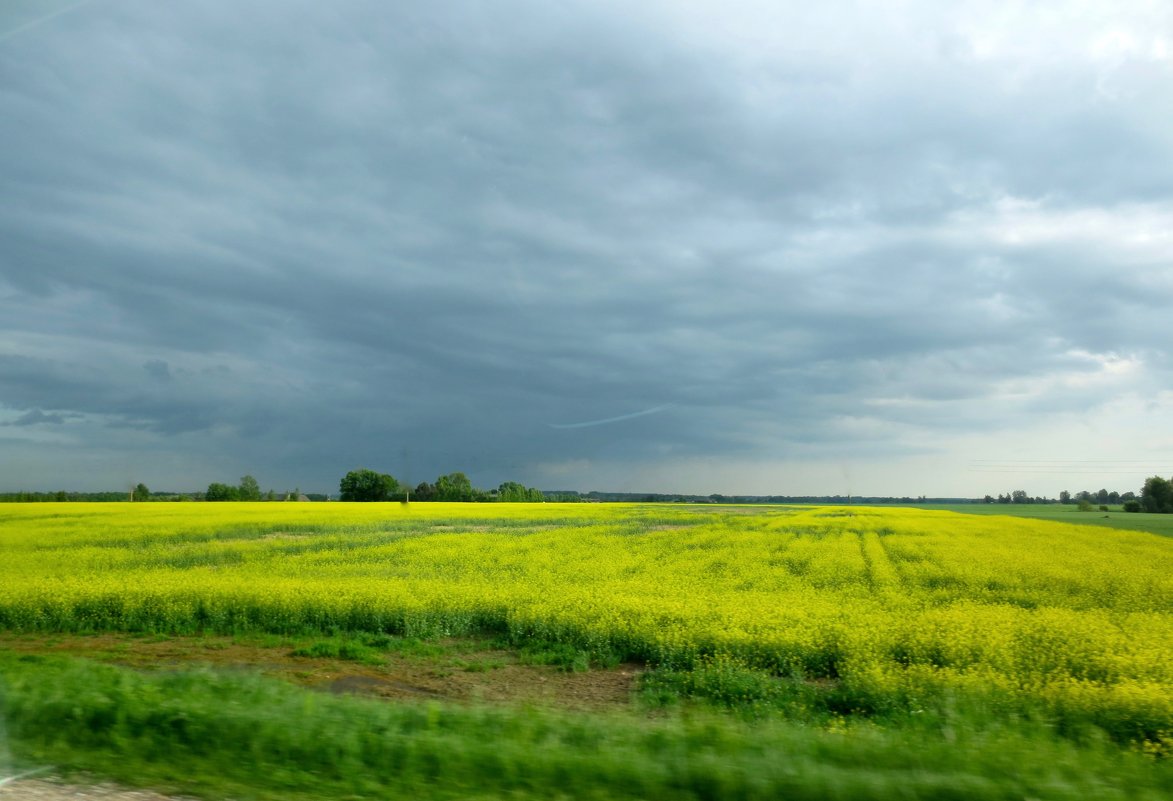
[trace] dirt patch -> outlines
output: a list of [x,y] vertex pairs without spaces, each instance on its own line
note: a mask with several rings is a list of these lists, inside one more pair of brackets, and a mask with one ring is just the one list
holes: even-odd
[[265,671],[282,668],[290,660],[282,653],[289,650],[285,642],[279,640],[268,646],[238,643],[227,637],[138,637],[120,634],[74,635],[20,635],[0,634],[0,647],[17,652],[74,656],[136,668],[160,668],[173,669],[184,665],[205,664],[237,668],[253,668]]
[[40,779],[20,779],[0,786],[0,799],[8,799],[24,801],[87,801],[91,800],[114,801],[198,801],[189,797],[164,796],[147,790],[132,790],[106,783],[87,785],[68,784]]
[[429,688],[415,686],[404,682],[378,676],[350,674],[327,682],[319,687],[335,694],[349,694],[376,695],[386,697],[427,697],[438,698],[443,697],[442,693]]
[[432,525],[427,530],[431,532],[448,532],[471,533],[478,533],[496,530],[493,526],[483,525],[473,525],[469,526],[461,525],[439,524],[441,525]]
[[273,531],[258,538],[263,541],[274,541],[306,539],[312,535],[301,533],[297,533],[282,531]]
[[309,686],[337,693],[352,693],[398,700],[440,699],[457,702],[526,704],[584,710],[626,707],[630,706],[639,670],[637,666],[627,665],[611,670],[596,670],[574,673],[543,666],[508,665],[486,672],[473,672],[417,665],[399,665],[366,673],[347,672],[333,677],[325,677]]
[[615,668],[570,672],[552,666],[523,664],[517,651],[486,647],[476,640],[445,640],[427,644],[425,655],[381,652],[372,664],[341,659],[295,656],[292,652],[312,644],[314,639],[271,637],[248,642],[229,637],[137,637],[121,634],[79,635],[18,635],[0,632],[0,648],[23,653],[71,655],[144,670],[171,669],[201,665],[224,669],[253,671],[323,692],[357,694],[399,701],[441,700],[460,703],[520,704],[579,710],[631,708],[642,665],[624,664]]

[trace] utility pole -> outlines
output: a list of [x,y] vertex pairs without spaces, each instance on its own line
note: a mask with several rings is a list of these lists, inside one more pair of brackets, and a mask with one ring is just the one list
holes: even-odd
[[405,445],[402,450],[403,468],[403,477],[404,497],[403,504],[406,505],[410,503],[410,461],[408,448]]

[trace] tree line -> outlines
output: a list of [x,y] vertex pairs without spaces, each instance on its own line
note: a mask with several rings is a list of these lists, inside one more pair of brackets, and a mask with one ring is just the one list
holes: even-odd
[[125,491],[115,492],[110,491],[94,492],[76,492],[60,490],[51,492],[39,492],[21,491],[0,494],[0,502],[9,503],[64,502],[125,502],[129,500],[135,500],[133,492],[129,493]]
[[1109,505],[1122,505],[1124,512],[1173,513],[1173,479],[1166,480],[1158,475],[1145,480],[1139,495],[1131,490],[1123,493],[1102,488],[1096,492],[1083,491],[1073,494],[1066,490],[1060,492],[1058,500],[1035,496],[1031,498],[1025,490],[1014,490],[1004,495],[1000,493],[996,499],[990,495],[984,496],[983,503],[1018,504],[1077,504],[1082,511],[1097,506],[1105,510]]
[[422,482],[413,488],[396,480],[393,476],[365,468],[349,471],[340,481],[340,501],[374,502],[397,500],[419,502],[543,502],[547,499],[541,490],[512,481],[503,482],[494,490],[485,490],[473,486],[470,479],[462,472],[454,472],[439,476],[434,483]]
[[987,494],[983,499],[983,503],[1012,504],[1063,504],[1092,503],[1117,505],[1137,497],[1135,493],[1130,491],[1123,493],[1102,489],[1097,492],[1083,491],[1073,494],[1066,490],[1062,491],[1057,499],[1038,496],[1031,497],[1025,490],[1014,490],[1004,495],[1000,493],[996,498]]
[[11,503],[38,502],[117,502],[157,500],[188,500],[189,496],[178,493],[168,492],[153,494],[144,484],[140,483],[128,491],[115,491],[83,492],[59,490],[52,492],[33,492],[25,491],[0,493],[0,502]]
[[[1064,489],[1056,499],[1030,495],[1021,489],[972,501],[963,498],[889,497],[699,495],[560,491],[547,492],[512,481],[503,482],[495,489],[486,490],[475,487],[464,472],[448,473],[431,482],[422,482],[413,488],[388,475],[360,467],[346,474],[340,482],[340,499],[352,501],[539,502],[666,502],[689,503],[814,503],[913,504],[938,503],[1077,504],[1083,510],[1096,506],[1122,505],[1125,512],[1173,513],[1173,480],[1155,476],[1146,479],[1140,493],[1101,490],[1072,493]],[[213,481],[203,493],[152,492],[143,482],[126,492],[18,492],[0,493],[0,502],[219,501],[327,501],[328,495],[316,493],[262,491],[255,477],[246,474],[236,486]]]
[[312,493],[302,494],[299,487],[291,491],[278,492],[271,489],[263,493],[259,484],[253,476],[245,475],[240,480],[239,485],[235,486],[212,482],[202,496],[198,493],[194,496],[196,500],[202,500],[212,502],[239,501],[251,502],[264,501],[325,501],[329,499],[325,494]]

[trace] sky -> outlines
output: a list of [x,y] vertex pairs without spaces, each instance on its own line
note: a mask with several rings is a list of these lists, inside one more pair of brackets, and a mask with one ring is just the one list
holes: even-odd
[[484,488],[510,479],[549,490],[978,497],[1017,490],[1053,497],[1061,490],[1138,490],[1146,475],[1173,475],[1173,4],[1166,2],[732,2],[725,0],[417,2],[272,0],[13,0],[0,9],[0,490],[196,489],[254,474],[265,489],[335,492],[345,471],[367,466],[413,484],[459,469]]

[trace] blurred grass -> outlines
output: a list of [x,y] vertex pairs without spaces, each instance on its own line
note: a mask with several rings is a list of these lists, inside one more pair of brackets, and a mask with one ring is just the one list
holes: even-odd
[[[323,695],[250,675],[202,670],[148,674],[79,660],[0,653],[0,712],[7,724],[13,755],[23,764],[51,764],[65,771],[87,771],[126,783],[242,801],[333,801],[403,797],[419,799],[557,799],[979,799],[1168,799],[1173,791],[1173,761],[1121,749],[1091,737],[1080,743],[1056,737],[1043,721],[1001,720],[972,710],[936,710],[931,721],[884,728],[832,717],[820,725],[792,723],[771,716],[753,722],[699,708],[682,707],[650,718],[633,715],[576,715],[527,709],[468,707],[431,703],[398,705],[356,698]],[[754,677],[733,675],[729,692],[764,693]]]

